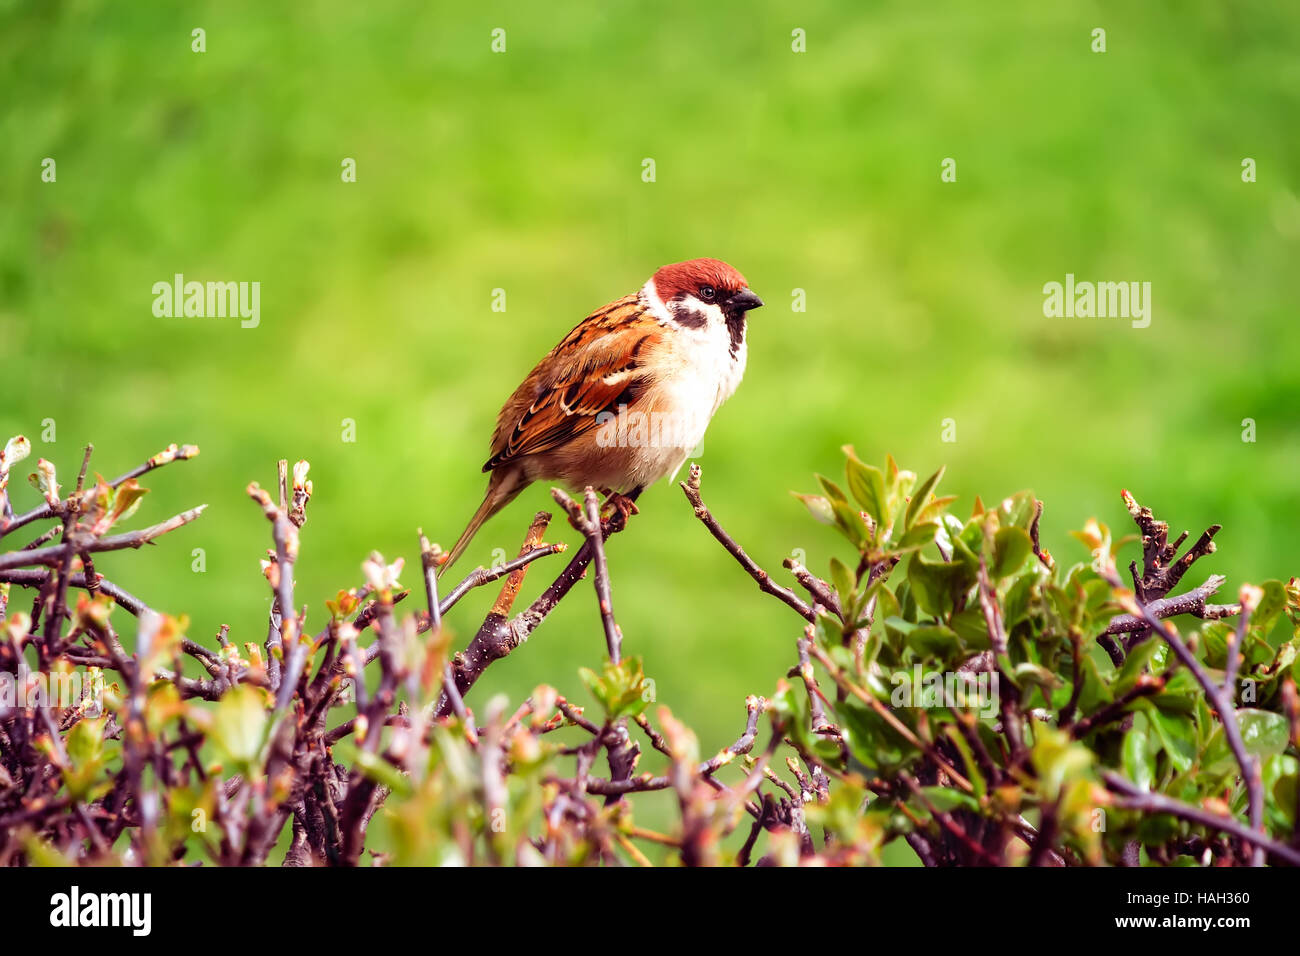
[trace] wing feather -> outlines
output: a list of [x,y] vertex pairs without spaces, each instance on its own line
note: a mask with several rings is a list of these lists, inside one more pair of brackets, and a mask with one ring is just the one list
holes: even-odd
[[648,384],[644,362],[662,338],[663,331],[657,323],[639,321],[643,308],[634,294],[610,304],[587,317],[539,363],[503,407],[493,438],[492,455],[482,469],[488,472],[522,456],[538,454],[564,444],[597,425],[602,412],[616,412],[620,405],[635,406]]

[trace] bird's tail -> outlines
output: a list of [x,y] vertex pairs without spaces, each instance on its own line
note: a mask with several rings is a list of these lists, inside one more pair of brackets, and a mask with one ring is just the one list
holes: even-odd
[[518,481],[517,477],[508,476],[500,472],[494,472],[485,498],[452,548],[447,558],[437,569],[439,579],[464,552],[484,522],[495,514],[511,501],[521,492],[528,482]]

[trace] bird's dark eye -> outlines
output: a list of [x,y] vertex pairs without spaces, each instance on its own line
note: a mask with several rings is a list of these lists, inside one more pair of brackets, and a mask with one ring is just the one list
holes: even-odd
[[711,301],[715,296],[715,289],[709,285],[700,286],[699,293],[701,298],[707,301]]

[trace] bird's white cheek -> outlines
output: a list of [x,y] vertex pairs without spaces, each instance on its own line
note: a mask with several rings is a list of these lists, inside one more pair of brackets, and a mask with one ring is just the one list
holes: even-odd
[[657,292],[653,278],[643,286],[639,293],[638,299],[652,317],[661,323],[666,325],[672,323],[672,315]]

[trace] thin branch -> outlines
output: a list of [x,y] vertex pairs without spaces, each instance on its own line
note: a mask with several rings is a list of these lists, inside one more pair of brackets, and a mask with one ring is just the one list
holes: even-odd
[[1156,695],[1165,689],[1165,681],[1164,677],[1143,674],[1138,679],[1134,686],[1118,698],[1075,723],[1069,728],[1074,739],[1081,739],[1100,727],[1121,719],[1128,714],[1130,705],[1138,699]]
[[[593,558],[591,544],[587,540],[556,578],[527,609],[508,621],[490,613],[465,650],[453,658],[457,688],[464,696],[491,663],[506,656],[527,640],[534,631],[582,577]],[[625,522],[612,520],[601,525],[605,539],[623,529]],[[447,709],[445,701],[438,707],[437,716],[446,716]],[[636,490],[624,496],[633,501],[640,493]]]
[[[68,586],[93,592],[97,590],[109,595],[120,606],[129,613],[136,616],[150,610],[149,606],[129,592],[100,575],[90,575],[80,572],[75,572],[68,577]],[[39,588],[46,585],[50,577],[50,571],[26,569],[13,569],[0,572],[0,582],[7,582],[30,588]]]
[[793,609],[808,621],[815,621],[815,616],[811,607],[806,603],[791,589],[775,584],[768,573],[756,564],[736,541],[722,528],[702,500],[700,489],[702,470],[698,464],[692,464],[689,479],[680,485],[694,509],[695,515],[759,586],[760,590],[774,596]]
[[1001,608],[996,600],[984,558],[981,554],[978,575],[978,596],[990,637],[992,647],[993,665],[1003,691],[998,694],[1004,732],[1010,745],[1013,760],[1018,760],[1024,751],[1024,738],[1018,693],[1015,686],[1004,669],[1003,662],[1008,660],[1008,641],[1003,622]]
[[565,510],[573,527],[584,535],[593,555],[594,583],[610,661],[616,664],[620,662],[622,635],[614,617],[608,567],[603,544],[603,535],[598,510],[597,496],[593,488],[587,487],[584,493],[584,503],[580,505],[560,489],[552,489],[552,496]]
[[1251,845],[1261,854],[1269,854],[1293,866],[1300,866],[1300,850],[1275,841],[1266,835],[1243,825],[1234,818],[1213,813],[1156,792],[1146,791],[1119,775],[1111,772],[1104,772],[1102,776],[1107,788],[1123,796],[1122,807],[1152,813],[1166,813],[1199,825],[1235,836]]
[[[199,447],[192,445],[177,446],[173,444],[151,457],[140,465],[123,473],[108,483],[110,489],[115,489],[127,481],[174,461],[191,459],[199,454]],[[47,503],[7,521],[0,515],[0,539],[12,531],[33,521],[46,519],[55,516],[54,509]],[[96,489],[92,488],[85,491],[82,496],[83,506],[93,499]]]
[[[1188,647],[1171,627],[1154,616],[1146,605],[1134,600],[1134,606],[1152,629],[1160,634],[1182,663],[1193,675],[1204,691],[1207,699],[1218,713],[1225,738],[1239,766],[1247,790],[1251,828],[1257,830],[1262,827],[1263,791],[1258,760],[1249,755],[1245,748],[1232,699],[1223,685],[1214,682]],[[1263,866],[1263,856],[1257,849],[1252,865]],[[1121,588],[1119,580],[1112,572],[1110,576],[1112,587]]]
[[[421,529],[418,536],[425,582],[427,604],[429,611],[429,619],[434,641],[442,641],[442,617],[437,588],[437,570],[442,554],[441,549],[431,545]],[[446,697],[452,711],[460,720],[465,721],[467,717],[466,708],[457,687],[449,657],[443,663],[442,673],[443,679],[443,693]]]
[[[544,544],[530,549],[510,561],[489,568],[480,566],[470,573],[441,599],[439,610],[440,616],[445,616],[469,591],[520,571],[538,559],[562,552],[567,549],[567,544],[560,542],[552,544]],[[420,626],[421,632],[429,629],[429,620],[423,620]]]
[[[1172,598],[1162,598],[1150,601],[1146,605],[1154,618],[1163,619],[1182,614],[1189,614],[1198,619],[1215,620],[1238,614],[1242,608],[1240,604],[1222,605],[1208,604],[1207,599],[1221,588],[1226,579],[1221,575],[1212,575],[1201,586]],[[1145,631],[1149,626],[1144,618],[1129,613],[1113,616],[1102,634],[1107,635]]]
[[[207,508],[206,503],[180,513],[165,521],[141,530],[99,538],[73,532],[73,552],[85,551],[94,553],[131,548],[139,548],[160,536],[194,521]],[[68,546],[61,543],[28,551],[11,552],[0,556],[0,570],[38,565],[55,566],[63,560]]]

